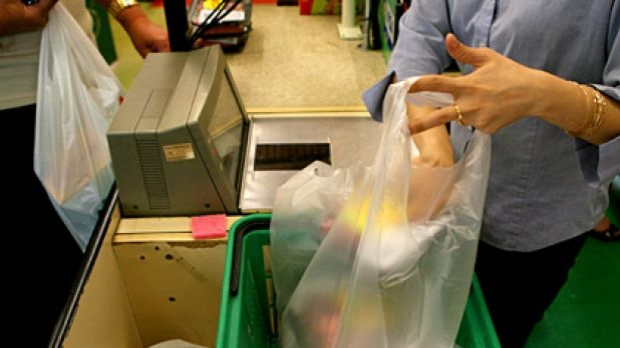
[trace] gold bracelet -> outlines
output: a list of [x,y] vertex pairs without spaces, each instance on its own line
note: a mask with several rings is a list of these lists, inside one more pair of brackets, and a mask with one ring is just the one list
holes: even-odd
[[586,106],[589,111],[590,108],[590,100],[592,100],[594,104],[594,109],[591,113],[589,112],[590,116],[586,118],[579,130],[575,132],[571,132],[567,131],[567,133],[575,137],[578,137],[584,134],[587,135],[592,135],[601,127],[604,122],[605,116],[606,101],[600,91],[593,87],[580,84],[578,84],[586,98]]
[[[570,82],[574,83],[581,90],[585,97],[586,103],[586,109],[589,115],[591,97],[589,91],[589,90],[585,85],[577,83],[573,81]],[[589,117],[586,117],[583,122],[582,124],[577,131],[572,132],[570,131],[566,131],[566,133],[572,136],[577,137],[583,133],[583,131],[589,127],[591,121]]]
[[120,12],[125,9],[129,7],[135,6],[138,4],[136,0],[111,0],[108,9],[108,11],[112,17],[117,18]]
[[605,117],[606,100],[605,99],[600,91],[590,86],[594,94],[594,101],[596,106],[595,110],[590,127],[586,130],[588,135],[591,135],[599,129],[602,125],[604,121]]

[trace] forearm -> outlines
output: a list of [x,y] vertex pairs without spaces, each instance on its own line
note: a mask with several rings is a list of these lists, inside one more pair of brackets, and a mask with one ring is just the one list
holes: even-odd
[[123,28],[128,31],[136,19],[141,20],[141,19],[148,20],[147,16],[146,16],[139,5],[136,0],[98,0],[100,4],[106,8],[112,17],[116,19]]
[[[411,159],[412,169],[409,181],[407,215],[410,221],[419,221],[428,219],[443,207],[445,200],[450,189],[446,184],[450,175],[451,171],[445,169],[454,165],[454,155],[449,134],[445,125],[441,125],[422,132],[410,135],[419,153]],[[434,107],[420,107],[407,103],[408,120],[412,120],[434,110]]]
[[143,57],[152,52],[166,52],[170,51],[168,36],[166,30],[162,27],[153,23],[147,16],[138,3],[133,0],[99,0],[102,5],[107,8],[111,16],[115,18],[118,22],[128,34],[137,52]]
[[[445,125],[441,125],[419,133],[412,134],[411,136],[420,154],[412,159],[412,164],[427,167],[446,167],[454,165],[454,156],[451,141]],[[436,108],[428,107],[419,107],[411,104],[407,104],[408,119],[412,120],[434,110]]]
[[579,85],[575,83],[541,71],[536,90],[539,95],[539,101],[535,114],[549,122],[563,129],[568,133],[583,139],[593,144],[602,144],[620,135],[620,104],[615,100],[606,96],[602,93],[598,92],[592,87],[585,85]]

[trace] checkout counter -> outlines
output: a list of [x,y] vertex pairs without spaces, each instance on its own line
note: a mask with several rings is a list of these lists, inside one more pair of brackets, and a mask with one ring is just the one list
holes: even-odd
[[[191,235],[191,217],[173,212],[164,216],[127,216],[122,212],[119,191],[115,188],[111,193],[100,225],[92,237],[80,277],[76,280],[75,289],[59,322],[49,347],[84,348],[143,348],[171,339],[180,339],[213,348],[216,341],[226,251],[228,242],[227,238],[196,240]],[[225,56],[246,110],[249,122],[268,131],[276,129],[269,122],[295,121],[299,117],[341,116],[363,118],[365,112],[360,99],[361,92],[382,77],[385,72],[384,52],[359,49],[359,42],[341,40],[336,29],[340,20],[339,16],[299,16],[297,7],[253,6],[252,32],[242,53]],[[596,302],[578,298],[599,318],[606,318],[610,307],[599,300],[602,294],[610,294],[608,277],[614,258],[613,250],[592,269],[581,269],[581,274],[590,276],[595,280],[587,285],[599,284]],[[238,212],[225,215],[228,228],[246,213],[268,210],[269,195],[256,195],[264,202],[258,202],[242,194]],[[592,323],[602,324],[584,314],[587,319],[580,328],[587,327],[591,334],[581,331],[571,331],[568,340],[578,342],[574,337],[596,337],[609,342],[609,326],[616,322],[609,320],[595,330]],[[539,336],[554,340],[557,328],[567,327],[551,320]],[[248,134],[245,144],[256,151],[259,137]],[[288,135],[288,128],[273,132],[270,136]],[[260,189],[266,181],[257,180],[254,186]],[[601,245],[602,250],[611,250],[615,245]],[[180,35],[186,31],[182,28],[175,33]],[[291,124],[293,130],[300,130],[299,126]],[[320,138],[310,142],[322,142]]]
[[[117,175],[117,185],[111,193],[102,220],[89,245],[81,276],[76,281],[75,291],[60,320],[50,347],[89,347],[142,348],[173,339],[179,339],[215,348],[225,260],[227,238],[193,239],[191,231],[192,215],[224,213],[228,228],[240,217],[255,212],[269,212],[276,188],[299,168],[280,168],[289,161],[276,161],[282,150],[314,154],[301,158],[305,161],[317,157],[341,166],[360,160],[372,160],[373,149],[364,146],[364,137],[380,136],[379,125],[370,119],[361,102],[361,92],[383,76],[385,63],[381,52],[360,50],[353,41],[340,41],[337,29],[339,16],[299,16],[296,7],[255,6],[253,12],[253,31],[243,52],[220,60],[221,71],[233,82],[232,92],[242,117],[231,123],[241,126],[242,142],[233,147],[240,155],[233,158],[240,169],[233,175],[218,146],[214,146],[215,134],[199,115],[209,97],[207,91],[200,107],[185,109],[183,117],[194,121],[183,123],[206,129],[207,138],[193,137],[196,159],[215,153],[221,162],[207,163],[197,169],[210,178],[202,183],[212,200],[205,205],[198,186],[182,186],[188,179],[173,168],[178,162],[160,163],[159,180],[177,180],[176,189],[185,190],[180,197],[194,197],[198,206],[183,206],[172,198],[163,206],[139,200],[152,195],[145,183],[142,188],[136,180],[138,168],[127,169]],[[116,146],[126,146],[129,138],[184,143],[169,130],[179,132],[178,125],[162,120],[154,122],[152,117],[165,115],[171,104],[183,104],[188,93],[177,93],[179,84],[186,86],[193,84],[199,91],[204,82],[194,73],[196,66],[207,66],[207,57],[220,56],[216,48],[173,54],[162,60],[148,58],[143,69],[150,78],[148,84],[139,74],[127,95],[119,115],[132,124],[113,125],[110,132],[119,138],[109,140],[114,162],[126,154]],[[338,46],[339,53],[349,56],[328,69],[320,63],[332,59],[321,55],[322,48],[298,42],[310,27],[314,32],[308,39],[328,37],[331,42],[322,42],[328,47]],[[169,64],[177,58],[178,73],[154,75],[162,64]],[[177,147],[172,147],[171,157],[185,159],[191,157]],[[128,136],[122,132],[123,128],[140,130]],[[119,159],[129,166],[136,158]],[[298,69],[300,65],[309,64],[316,69]],[[277,37],[273,28],[287,30]],[[309,87],[314,89],[311,93],[295,90]],[[182,137],[195,130],[183,128]],[[272,161],[259,160],[269,153]],[[281,61],[283,51],[290,60]],[[140,121],[137,114],[149,116]],[[335,93],[340,102],[332,103]],[[305,61],[295,61],[296,54]],[[207,68],[202,74],[211,76]]]

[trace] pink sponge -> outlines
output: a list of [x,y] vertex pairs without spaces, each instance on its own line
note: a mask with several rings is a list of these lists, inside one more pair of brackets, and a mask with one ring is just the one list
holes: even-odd
[[226,214],[216,214],[214,215],[210,215],[196,216],[191,218],[191,229],[192,235],[194,239],[205,239],[222,238],[226,237],[227,225],[226,218]]

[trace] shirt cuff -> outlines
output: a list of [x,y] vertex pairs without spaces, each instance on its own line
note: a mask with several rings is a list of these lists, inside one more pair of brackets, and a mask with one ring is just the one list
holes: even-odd
[[620,171],[620,163],[618,160],[618,155],[620,152],[620,135],[606,143],[597,146],[581,139],[576,138],[575,143],[575,149],[584,179],[592,186],[598,186],[610,182]]
[[374,120],[377,121],[382,122],[383,118],[383,102],[386,92],[390,85],[395,74],[392,70],[390,73],[380,80],[370,88],[363,92],[362,97],[364,103],[368,111],[371,115]]

